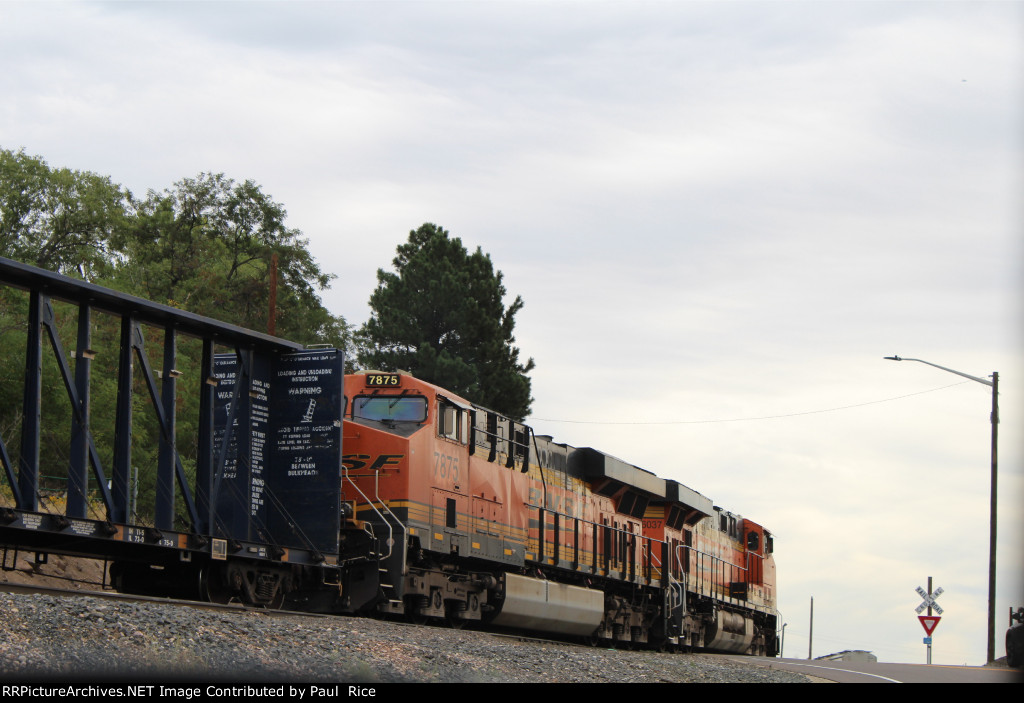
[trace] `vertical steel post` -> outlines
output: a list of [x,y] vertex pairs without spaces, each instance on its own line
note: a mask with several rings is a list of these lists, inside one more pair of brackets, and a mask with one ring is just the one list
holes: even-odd
[[39,476],[42,373],[42,338],[41,327],[43,316],[43,308],[49,298],[34,290],[30,294],[25,366],[23,408],[23,418],[18,481],[22,503],[18,505],[19,509],[33,511],[38,510],[38,482]]
[[74,379],[79,413],[73,413],[70,459],[67,483],[67,504],[66,513],[68,517],[85,518],[87,513],[88,465],[90,421],[91,327],[91,309],[88,303],[82,303],[79,307]]
[[130,498],[132,427],[133,367],[133,343],[132,339],[135,329],[135,323],[131,315],[125,314],[121,320],[116,409],[114,458],[112,474],[112,494],[113,504],[110,518],[113,523],[125,523],[129,522],[128,507]]
[[[928,605],[927,610],[927,615],[930,617],[932,613],[931,601],[933,581],[930,575],[927,582]],[[929,634],[927,638],[928,643],[927,648],[926,664],[931,666],[932,645],[931,643],[932,635]]]
[[813,633],[813,595],[810,600],[810,618],[809,637],[808,660],[812,660]]
[[197,462],[195,482],[195,492],[198,518],[197,531],[201,534],[210,534],[212,526],[212,513],[211,496],[213,487],[214,463],[214,409],[217,380],[214,375],[213,362],[213,340],[204,338],[199,384],[199,416]]
[[991,445],[990,517],[989,571],[988,578],[988,618],[987,663],[995,662],[995,620],[997,520],[998,430],[999,419],[998,408],[998,386],[999,376],[998,372],[993,372],[992,377]]
[[164,423],[160,436],[156,485],[155,526],[159,529],[173,529],[174,517],[174,474],[176,450],[176,370],[176,337],[174,327],[169,324],[165,331],[163,357],[162,384],[160,401],[162,406]]

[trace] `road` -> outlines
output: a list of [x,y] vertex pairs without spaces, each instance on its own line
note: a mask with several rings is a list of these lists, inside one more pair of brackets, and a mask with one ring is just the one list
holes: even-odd
[[731,655],[720,655],[745,664],[755,664],[800,673],[840,683],[1024,683],[1024,671],[997,667],[978,667],[908,664],[901,663],[835,662],[817,660],[785,659],[768,659]]

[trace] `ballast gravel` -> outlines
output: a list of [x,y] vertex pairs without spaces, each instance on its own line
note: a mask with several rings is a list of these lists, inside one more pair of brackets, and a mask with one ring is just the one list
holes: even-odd
[[721,658],[696,655],[623,651],[501,637],[489,633],[351,617],[282,616],[252,611],[224,612],[166,603],[111,600],[89,596],[61,597],[49,595],[0,593],[0,680],[71,681],[75,680],[168,681],[397,683],[424,682],[620,683],[807,682],[806,677],[757,665],[743,665]]

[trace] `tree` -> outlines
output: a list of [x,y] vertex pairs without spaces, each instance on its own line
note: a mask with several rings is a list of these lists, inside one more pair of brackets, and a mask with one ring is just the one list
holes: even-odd
[[107,177],[88,172],[74,171],[66,168],[52,169],[39,157],[27,156],[23,150],[16,152],[0,149],[0,255],[64,274],[75,275],[91,280],[110,259],[109,239],[123,221],[127,194]]
[[251,180],[239,184],[221,174],[200,174],[196,179],[184,179],[162,193],[150,191],[145,199],[132,201],[135,212],[113,243],[121,255],[110,284],[154,300],[260,331],[268,330],[271,258],[277,258],[276,335],[304,343],[329,343],[345,349],[350,336],[344,319],[330,314],[323,306],[317,292],[327,287],[333,276],[323,272],[313,258],[300,231],[285,226],[286,213],[282,205],[273,201]]
[[527,416],[532,399],[529,372],[535,367],[532,357],[524,364],[519,363],[519,350],[514,345],[514,317],[524,304],[518,295],[507,309],[503,301],[506,292],[501,271],[495,272],[489,256],[479,248],[471,255],[458,238],[452,239],[445,229],[429,223],[410,233],[408,242],[397,247],[393,273],[378,269],[378,287],[370,297],[371,317],[360,330],[360,364],[383,370],[407,370],[422,379],[443,386],[479,404],[519,420]]

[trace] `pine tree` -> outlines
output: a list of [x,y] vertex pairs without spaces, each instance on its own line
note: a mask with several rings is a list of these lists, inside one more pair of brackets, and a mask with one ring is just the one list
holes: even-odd
[[524,306],[519,296],[506,308],[503,300],[506,292],[501,271],[495,272],[490,257],[479,248],[471,255],[458,238],[451,238],[445,229],[429,223],[410,233],[408,242],[397,247],[393,273],[378,269],[378,287],[370,297],[371,317],[360,331],[362,347],[359,358],[364,367],[385,370],[405,370],[422,379],[440,385],[472,401],[521,421],[529,413],[531,384],[527,375],[534,367],[533,358],[521,365],[513,334],[515,314]]

